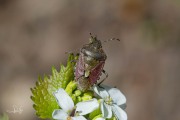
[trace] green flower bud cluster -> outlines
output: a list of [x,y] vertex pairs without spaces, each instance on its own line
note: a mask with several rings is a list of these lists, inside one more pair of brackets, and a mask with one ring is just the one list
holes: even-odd
[[75,81],[71,81],[67,86],[65,90],[69,95],[72,99],[74,103],[76,103],[84,101],[91,100],[93,97],[93,91],[89,91],[91,90],[84,92],[83,92],[77,89],[77,83]]

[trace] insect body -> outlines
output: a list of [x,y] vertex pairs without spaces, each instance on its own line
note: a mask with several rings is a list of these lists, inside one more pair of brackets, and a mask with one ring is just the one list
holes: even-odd
[[[78,84],[78,88],[83,91],[89,89],[92,85],[96,84],[100,77],[103,71],[104,74],[106,72],[103,69],[105,62],[105,61],[107,57],[104,51],[103,52],[101,41],[99,40],[95,37],[91,36],[89,44],[84,45],[80,51],[79,57],[77,63],[76,62],[75,73],[75,78]],[[107,73],[106,76],[107,78]]]

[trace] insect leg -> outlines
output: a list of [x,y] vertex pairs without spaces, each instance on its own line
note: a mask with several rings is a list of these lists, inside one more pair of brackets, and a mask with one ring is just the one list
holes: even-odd
[[97,84],[99,85],[97,86],[100,86],[102,82],[103,83],[105,81],[108,76],[108,73],[104,70],[101,71],[107,76]]

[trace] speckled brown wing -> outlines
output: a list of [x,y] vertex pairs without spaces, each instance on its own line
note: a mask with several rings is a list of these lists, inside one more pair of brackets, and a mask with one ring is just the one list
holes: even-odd
[[85,68],[84,59],[84,55],[81,53],[78,60],[76,64],[75,73],[75,79],[77,80],[82,76],[84,75]]
[[89,77],[89,78],[91,85],[95,84],[101,75],[101,73],[103,69],[105,62],[106,61],[100,61],[100,63],[95,66],[91,71]]

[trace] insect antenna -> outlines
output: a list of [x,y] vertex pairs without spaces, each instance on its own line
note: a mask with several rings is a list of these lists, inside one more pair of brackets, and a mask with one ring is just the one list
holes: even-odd
[[102,41],[105,43],[110,41],[114,41],[115,40],[120,41],[120,39],[116,38],[112,38],[110,39]]

